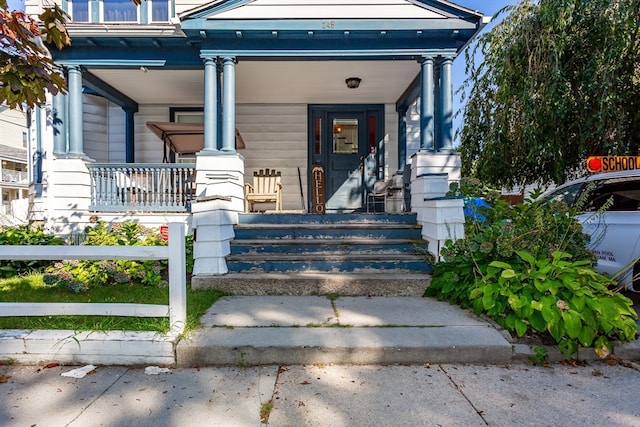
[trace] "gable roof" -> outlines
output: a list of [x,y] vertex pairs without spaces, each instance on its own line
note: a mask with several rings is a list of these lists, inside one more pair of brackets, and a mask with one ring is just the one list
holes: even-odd
[[470,15],[483,16],[479,13],[447,1],[437,0],[326,0],[305,1],[293,0],[216,0],[185,12],[179,17],[184,20],[200,18],[222,20],[241,20],[264,19],[276,20],[283,19],[380,19],[384,20],[397,19],[427,19],[470,16]]
[[421,54],[440,55],[456,55],[486,23],[481,13],[441,0],[315,0],[311,1],[291,0],[217,0],[179,14],[181,28],[193,42],[201,44],[203,53],[215,55],[233,52],[239,56],[251,57],[272,56],[300,56],[311,57],[318,53],[320,57],[348,55],[354,57],[390,57],[415,58]]

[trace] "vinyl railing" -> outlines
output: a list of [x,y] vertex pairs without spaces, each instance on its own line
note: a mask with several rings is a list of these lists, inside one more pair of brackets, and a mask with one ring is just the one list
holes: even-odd
[[95,163],[88,165],[91,181],[91,200],[90,209],[94,211],[113,212],[139,211],[156,212],[188,212],[195,192],[195,164],[131,164]]
[[172,333],[180,334],[184,329],[186,321],[186,298],[185,235],[184,224],[172,222],[169,226],[168,246],[29,246],[25,245],[11,246],[0,245],[0,259],[5,260],[145,260],[157,260],[168,259],[169,269],[169,305],[118,303],[44,303],[8,302],[0,303],[0,316],[38,316],[71,315],[127,316],[136,317],[168,317]]

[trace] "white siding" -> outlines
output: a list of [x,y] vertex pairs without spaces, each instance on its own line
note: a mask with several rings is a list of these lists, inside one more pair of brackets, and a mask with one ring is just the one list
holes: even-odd
[[251,183],[254,171],[267,168],[282,171],[283,197],[283,206],[284,210],[297,209],[303,209],[302,205],[298,175],[299,167],[302,180],[302,187],[305,199],[307,202],[307,104],[243,104],[236,107],[236,126],[240,132],[246,144],[246,149],[239,151],[245,158],[245,181]]
[[108,114],[108,154],[110,162],[125,162],[126,133],[125,124],[126,115],[122,108],[110,102],[109,101]]
[[[281,171],[283,187],[283,209],[288,210],[298,210],[303,208],[301,199],[298,172],[299,167],[305,203],[307,203],[307,162],[308,156],[307,143],[307,104],[237,104],[236,109],[236,126],[245,141],[246,148],[238,151],[245,158],[245,182],[251,183],[254,171],[267,168]],[[146,121],[169,121],[169,106],[146,105],[141,107],[136,116],[136,162],[145,163],[162,162],[163,146],[159,138],[146,127]],[[397,115],[393,104],[386,104],[385,115],[386,176],[389,177],[397,171]]]
[[108,101],[104,98],[92,95],[83,95],[83,149],[85,154],[90,158],[98,162],[109,162],[108,143]]
[[23,132],[27,132],[26,123],[26,114],[19,110],[13,110],[7,109],[4,105],[0,105],[0,144],[19,149],[26,150],[23,144]]
[[138,112],[135,116],[135,162],[140,163],[161,163],[163,160],[163,146],[162,142],[146,125],[146,121],[154,121],[169,122],[169,106],[165,105],[141,105]]

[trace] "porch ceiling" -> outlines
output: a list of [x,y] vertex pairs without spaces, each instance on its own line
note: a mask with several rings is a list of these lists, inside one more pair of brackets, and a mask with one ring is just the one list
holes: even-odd
[[[419,63],[410,60],[368,61],[241,61],[236,66],[236,99],[238,103],[395,103],[419,72]],[[88,71],[140,104],[162,104],[203,105],[203,94],[204,70],[175,70],[150,68],[146,71],[135,69],[105,69],[88,67]],[[358,77],[362,79],[360,87],[356,89],[347,89],[345,82],[346,77]]]

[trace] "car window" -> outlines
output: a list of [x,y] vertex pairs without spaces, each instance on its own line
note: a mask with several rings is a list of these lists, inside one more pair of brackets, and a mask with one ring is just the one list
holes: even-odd
[[607,211],[636,211],[640,209],[640,177],[634,177],[632,178],[620,178],[603,181],[597,184],[595,188],[589,193],[586,205],[586,210],[591,211],[595,211],[600,209],[611,199],[611,206],[607,208]]
[[585,183],[582,182],[560,188],[550,193],[549,195],[545,196],[545,199],[551,201],[561,201],[565,203],[570,206],[574,206],[578,194],[583,187]]

